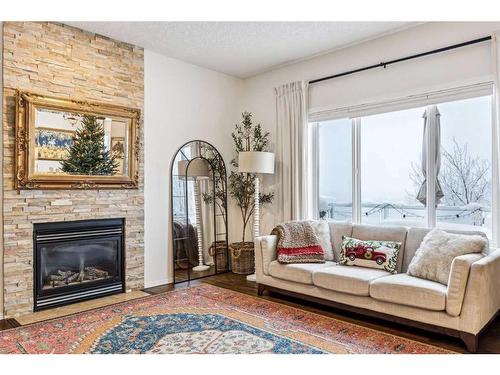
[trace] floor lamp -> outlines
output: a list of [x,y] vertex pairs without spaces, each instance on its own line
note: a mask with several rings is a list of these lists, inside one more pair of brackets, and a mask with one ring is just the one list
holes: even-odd
[[[254,202],[255,206],[254,211],[254,223],[253,228],[254,239],[260,235],[260,201],[259,203],[260,187],[259,174],[274,174],[274,153],[259,151],[241,151],[238,156],[238,171],[242,173],[248,173],[255,174],[255,189]],[[247,280],[252,281],[256,281],[256,275],[254,274],[247,276]]]
[[210,269],[210,266],[204,264],[203,251],[203,231],[201,225],[201,211],[200,192],[199,181],[209,179],[210,175],[210,169],[206,160],[199,158],[190,161],[186,160],[182,160],[178,162],[178,173],[181,177],[194,179],[195,216],[196,221],[198,252],[198,260],[199,264],[193,268],[193,271],[200,272]]

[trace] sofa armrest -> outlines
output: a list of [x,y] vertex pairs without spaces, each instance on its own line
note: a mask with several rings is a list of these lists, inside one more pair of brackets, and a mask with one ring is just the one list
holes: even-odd
[[269,265],[272,261],[277,259],[276,247],[277,245],[277,235],[268,235],[255,238],[255,265],[257,282],[259,282],[259,275],[261,280],[263,275],[269,275]]
[[500,309],[500,249],[497,249],[488,255],[473,263],[470,268],[469,279],[467,283],[462,311],[460,315],[461,326],[461,330],[475,334],[479,333],[482,329]]
[[461,312],[465,293],[470,270],[472,264],[485,256],[481,254],[466,254],[455,258],[452,263],[448,283],[446,298],[446,310],[449,315],[455,316],[459,316]]

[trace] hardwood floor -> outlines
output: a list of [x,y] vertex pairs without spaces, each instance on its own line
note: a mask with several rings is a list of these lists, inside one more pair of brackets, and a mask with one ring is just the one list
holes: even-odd
[[[191,270],[190,274],[191,278],[199,278],[208,276],[215,275],[215,266],[212,265],[208,270],[204,271],[198,271],[196,272]],[[175,279],[179,282],[186,280],[188,280],[188,270],[186,269],[176,269],[175,272]]]
[[[266,292],[261,298],[272,301],[285,304],[323,315],[393,334],[460,352],[467,353],[462,341],[458,339],[390,322],[384,320],[367,317],[318,304],[273,293]],[[202,283],[206,283],[243,293],[257,296],[257,288],[256,283],[247,281],[245,276],[231,273],[226,273],[199,280],[192,281],[189,285],[196,285]],[[500,353],[500,315],[486,330],[480,337],[478,353]],[[145,292],[156,294],[176,289],[188,287],[189,283],[181,283],[183,284],[159,286],[155,288],[145,289]]]
[[[266,292],[261,298],[299,308],[326,316],[360,325],[392,334],[401,336],[463,353],[467,352],[461,341],[454,338],[409,327],[402,325],[343,311],[322,305],[273,293]],[[247,281],[245,276],[231,273],[226,273],[175,285],[169,284],[145,289],[144,292],[151,294],[158,294],[199,284],[206,283],[251,295],[257,296],[257,288],[255,283]],[[494,321],[480,337],[478,353],[500,353],[500,316]],[[0,320],[0,331],[18,326],[20,324],[14,319]]]
[[20,326],[20,324],[14,319],[3,319],[5,320],[0,320],[0,331],[10,329],[10,328],[14,328]]

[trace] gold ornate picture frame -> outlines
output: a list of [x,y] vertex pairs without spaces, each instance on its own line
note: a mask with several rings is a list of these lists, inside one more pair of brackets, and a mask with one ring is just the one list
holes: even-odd
[[[15,162],[15,189],[134,189],[139,187],[140,137],[140,110],[106,103],[58,98],[18,90],[16,94]],[[111,140],[118,137],[123,139],[124,152],[116,164],[118,169],[109,174],[88,174],[66,173],[59,169],[44,170],[39,163],[44,162],[58,163],[56,156],[52,159],[40,155],[40,146],[47,146],[43,151],[47,153],[53,150],[60,152],[61,144],[56,144],[53,139],[45,140],[43,145],[37,137],[41,129],[52,128],[49,124],[37,124],[37,116],[44,111],[75,122],[80,118],[91,116],[101,120],[104,124],[108,121],[107,129],[116,124],[120,126],[120,134],[113,136],[109,130],[108,142],[111,149]],[[110,148],[110,155],[115,155]],[[68,130],[60,130],[62,134]]]

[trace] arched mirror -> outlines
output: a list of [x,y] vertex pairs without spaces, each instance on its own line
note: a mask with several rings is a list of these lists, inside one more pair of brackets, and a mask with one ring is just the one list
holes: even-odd
[[178,283],[229,271],[227,220],[227,179],[225,163],[217,149],[207,142],[196,140],[187,143],[180,147],[173,159],[171,167],[171,206],[174,274],[174,282]]

